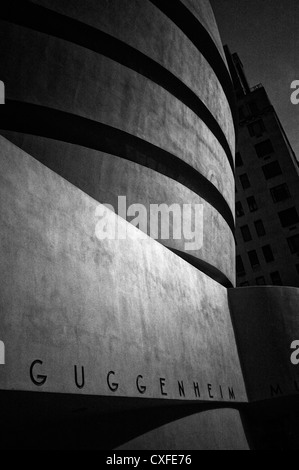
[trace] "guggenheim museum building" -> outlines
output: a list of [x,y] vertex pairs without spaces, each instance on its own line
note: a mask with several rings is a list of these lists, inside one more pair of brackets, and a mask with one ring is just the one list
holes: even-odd
[[277,286],[235,287],[235,150],[238,120],[233,84],[209,0],[2,0],[0,11],[0,77],[6,94],[0,109],[0,411],[2,431],[0,448],[187,449],[220,449],[299,448],[298,417],[299,367],[291,359],[299,345],[298,288]]

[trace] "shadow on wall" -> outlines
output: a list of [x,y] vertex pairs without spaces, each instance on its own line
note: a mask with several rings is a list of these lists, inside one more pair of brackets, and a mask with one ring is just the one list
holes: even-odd
[[[223,403],[218,403],[185,404],[181,401],[174,401],[170,404],[164,400],[159,400],[113,397],[101,397],[43,393],[2,391],[0,403],[1,425],[5,432],[2,436],[0,448],[5,449],[59,449],[63,450],[96,449],[113,449],[137,437],[166,424],[191,415],[210,410],[223,408]],[[228,403],[225,408],[233,408]],[[207,433],[206,427],[203,432]]]

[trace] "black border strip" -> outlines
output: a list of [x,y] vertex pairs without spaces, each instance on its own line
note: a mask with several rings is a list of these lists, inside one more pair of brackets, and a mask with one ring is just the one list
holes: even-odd
[[159,85],[178,99],[193,111],[206,125],[216,138],[226,153],[229,163],[234,175],[234,160],[226,137],[221,127],[208,108],[194,92],[172,73],[149,57],[116,38],[81,22],[43,7],[24,1],[20,3],[13,0],[1,3],[0,14],[1,19],[33,29],[43,33],[63,39],[76,44],[103,55],[135,71]]
[[138,137],[108,125],[79,116],[55,109],[29,103],[10,100],[6,100],[6,104],[0,107],[0,129],[37,135],[75,144],[117,156],[145,166],[165,175],[189,188],[213,206],[222,215],[234,235],[234,218],[227,202],[215,186],[192,167],[176,156]]
[[171,21],[177,25],[196,47],[205,58],[212,68],[221,84],[230,106],[232,112],[236,136],[238,132],[238,118],[236,102],[233,85],[229,72],[225,64],[225,62],[212,38],[209,33],[200,22],[180,0],[148,0],[165,14]]

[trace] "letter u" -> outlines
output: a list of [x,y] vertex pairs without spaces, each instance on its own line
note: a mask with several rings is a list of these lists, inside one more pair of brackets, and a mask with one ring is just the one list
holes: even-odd
[[84,372],[84,368],[85,367],[81,366],[81,381],[80,385],[78,382],[77,367],[75,364],[74,366],[75,382],[76,386],[80,389],[84,387],[85,383]]

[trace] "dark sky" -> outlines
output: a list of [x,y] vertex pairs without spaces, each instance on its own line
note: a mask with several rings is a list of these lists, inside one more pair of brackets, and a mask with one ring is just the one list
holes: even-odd
[[227,44],[232,52],[237,52],[243,64],[250,86],[260,83],[264,85],[270,99],[275,108],[298,159],[299,159],[299,105],[293,105],[290,100],[291,90],[290,85],[293,80],[299,80],[299,0],[210,0],[217,22],[223,44]]

